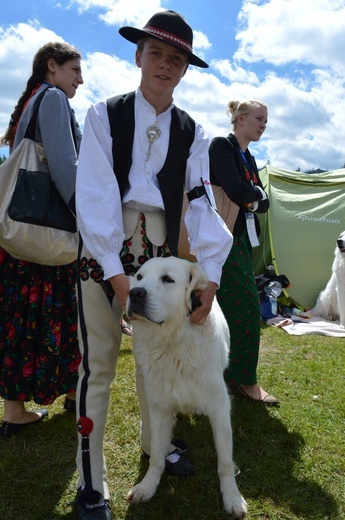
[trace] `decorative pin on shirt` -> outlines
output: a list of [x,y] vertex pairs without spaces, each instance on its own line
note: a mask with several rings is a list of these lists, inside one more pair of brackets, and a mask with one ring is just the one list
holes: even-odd
[[159,138],[161,134],[161,130],[160,129],[157,122],[154,123],[154,124],[150,126],[146,129],[146,133],[149,143],[149,147],[146,156],[146,162],[147,162],[151,154],[151,149],[153,142]]

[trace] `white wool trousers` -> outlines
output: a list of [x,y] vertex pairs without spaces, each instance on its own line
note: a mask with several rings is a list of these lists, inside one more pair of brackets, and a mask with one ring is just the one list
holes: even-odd
[[[116,366],[122,339],[121,321],[122,310],[109,284],[103,280],[103,274],[101,268],[83,245],[79,257],[78,297],[79,317],[78,330],[80,347],[82,359],[79,369],[79,377],[77,391],[77,411],[78,445],[76,461],[79,474],[78,487],[83,486],[89,491],[93,490],[101,493],[105,499],[109,499],[109,492],[106,475],[106,463],[104,455],[103,444],[110,394],[110,387],[116,372]],[[146,453],[150,454],[150,423],[141,367],[136,365],[136,385],[140,405],[141,423],[141,447]],[[147,247],[147,242],[143,241],[142,217],[131,239],[131,247],[132,259],[150,251],[149,257],[161,255],[162,247],[153,246]],[[162,252],[167,252],[165,247]]]

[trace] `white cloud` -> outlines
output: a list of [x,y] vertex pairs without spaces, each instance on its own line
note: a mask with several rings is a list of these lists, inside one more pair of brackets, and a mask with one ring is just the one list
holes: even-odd
[[194,50],[207,50],[211,48],[212,47],[212,43],[211,43],[206,35],[200,31],[193,31],[193,46]]
[[233,57],[237,60],[243,60],[247,62],[257,62],[262,60],[275,65],[280,65],[293,62],[301,62],[330,67],[344,67],[343,54],[345,23],[345,5],[344,0],[270,0],[265,2],[245,1],[240,14],[239,20],[243,28],[235,37],[239,42],[239,48]]
[[215,60],[217,59],[211,61],[211,66],[221,74],[224,78],[230,82],[236,82],[247,83],[251,85],[257,85],[259,82],[258,76],[253,72],[249,71],[235,63],[231,64],[230,60]]
[[141,0],[72,0],[70,5],[76,5],[79,12],[84,12],[93,9],[97,9],[102,12],[98,15],[100,19],[104,21],[108,25],[124,25],[128,24],[138,27],[143,27],[153,13],[158,12],[165,9],[164,5],[166,2],[158,0],[150,0],[150,2],[144,2]]
[[314,168],[333,169],[341,167],[345,162],[345,154],[343,145],[344,133],[341,118],[345,101],[344,85],[345,79],[345,69],[343,57],[343,50],[345,42],[345,0],[339,0],[270,0],[244,0],[239,16],[240,30],[236,36],[239,46],[234,55],[235,64],[228,67],[222,63],[220,73],[230,81],[242,82],[244,89],[248,90],[249,81],[236,76],[236,63],[240,71],[247,70],[250,78],[250,73],[256,71],[261,83],[254,83],[250,97],[257,96],[269,104],[269,119],[266,132],[256,147],[265,145],[267,156],[274,165],[295,170],[299,164],[302,170]]
[[313,168],[333,169],[341,167],[345,161],[343,142],[342,125],[336,126],[334,122],[338,118],[339,108],[338,101],[344,105],[344,94],[342,82],[335,82],[326,75],[321,74],[312,87],[307,91],[299,89],[292,81],[280,78],[274,74],[269,74],[256,92],[257,98],[265,100],[269,107],[267,130],[264,139],[267,155],[273,165],[289,169],[296,169],[299,164],[302,170]]
[[103,15],[100,16],[108,25],[132,25],[136,27],[143,27],[152,15],[152,13],[158,12],[164,10],[160,1],[152,0],[149,2],[143,2],[140,0],[134,0],[130,1],[126,0],[119,0],[114,7],[110,9]]

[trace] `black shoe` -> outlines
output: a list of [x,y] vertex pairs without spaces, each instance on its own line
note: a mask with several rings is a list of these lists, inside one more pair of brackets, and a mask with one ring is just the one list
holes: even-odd
[[2,421],[0,427],[0,436],[6,437],[10,437],[16,434],[21,430],[27,426],[36,425],[41,422],[44,418],[48,416],[48,411],[45,409],[34,410],[34,411],[41,414],[41,417],[36,420],[32,422],[26,423],[13,423],[5,421]]
[[[165,470],[168,474],[176,476],[190,476],[194,474],[194,469],[190,462],[185,455],[181,455],[187,451],[187,446],[185,442],[181,439],[172,439],[171,443],[176,449],[171,452],[165,459]],[[176,461],[174,462],[167,460],[167,457],[176,453]],[[151,457],[145,452],[143,452],[143,456],[147,459]]]
[[169,474],[175,476],[190,476],[194,474],[194,469],[192,465],[186,456],[181,454],[178,449],[177,449],[168,455],[168,456],[176,454],[178,458],[176,461],[172,462],[165,458],[165,471]]
[[76,413],[76,401],[66,397],[64,403],[63,407],[67,412],[75,415]]
[[83,520],[111,520],[112,518],[111,508],[108,500],[104,500],[102,496],[99,492],[95,491],[88,492],[79,488],[77,492],[77,496],[73,504],[74,510],[78,519]]

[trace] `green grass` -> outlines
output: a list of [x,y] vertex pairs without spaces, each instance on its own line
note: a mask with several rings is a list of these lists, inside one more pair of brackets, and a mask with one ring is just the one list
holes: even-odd
[[[237,479],[239,488],[249,505],[248,520],[333,520],[345,518],[345,423],[344,387],[345,339],[319,336],[290,336],[282,330],[265,326],[262,330],[262,342],[259,367],[259,380],[263,387],[282,400],[280,408],[268,408],[263,405],[236,398],[232,401],[232,420],[234,436],[234,460],[241,471]],[[134,365],[130,338],[124,336],[118,366],[117,377],[112,386],[112,399],[107,426],[105,446],[114,520],[224,520],[229,517],[223,511],[216,468],[216,458],[209,421],[203,416],[187,416],[179,418],[174,435],[185,438],[189,446],[189,457],[197,471],[193,477],[182,479],[163,475],[158,491],[149,503],[137,506],[130,505],[125,498],[130,487],[144,475],[147,465],[140,455],[138,402],[135,394]],[[53,520],[74,518],[68,503],[74,499],[77,476],[75,468],[76,432],[73,417],[63,411],[63,398],[59,398],[49,409],[50,417],[38,426],[27,429],[11,439],[0,438],[0,520]]]

